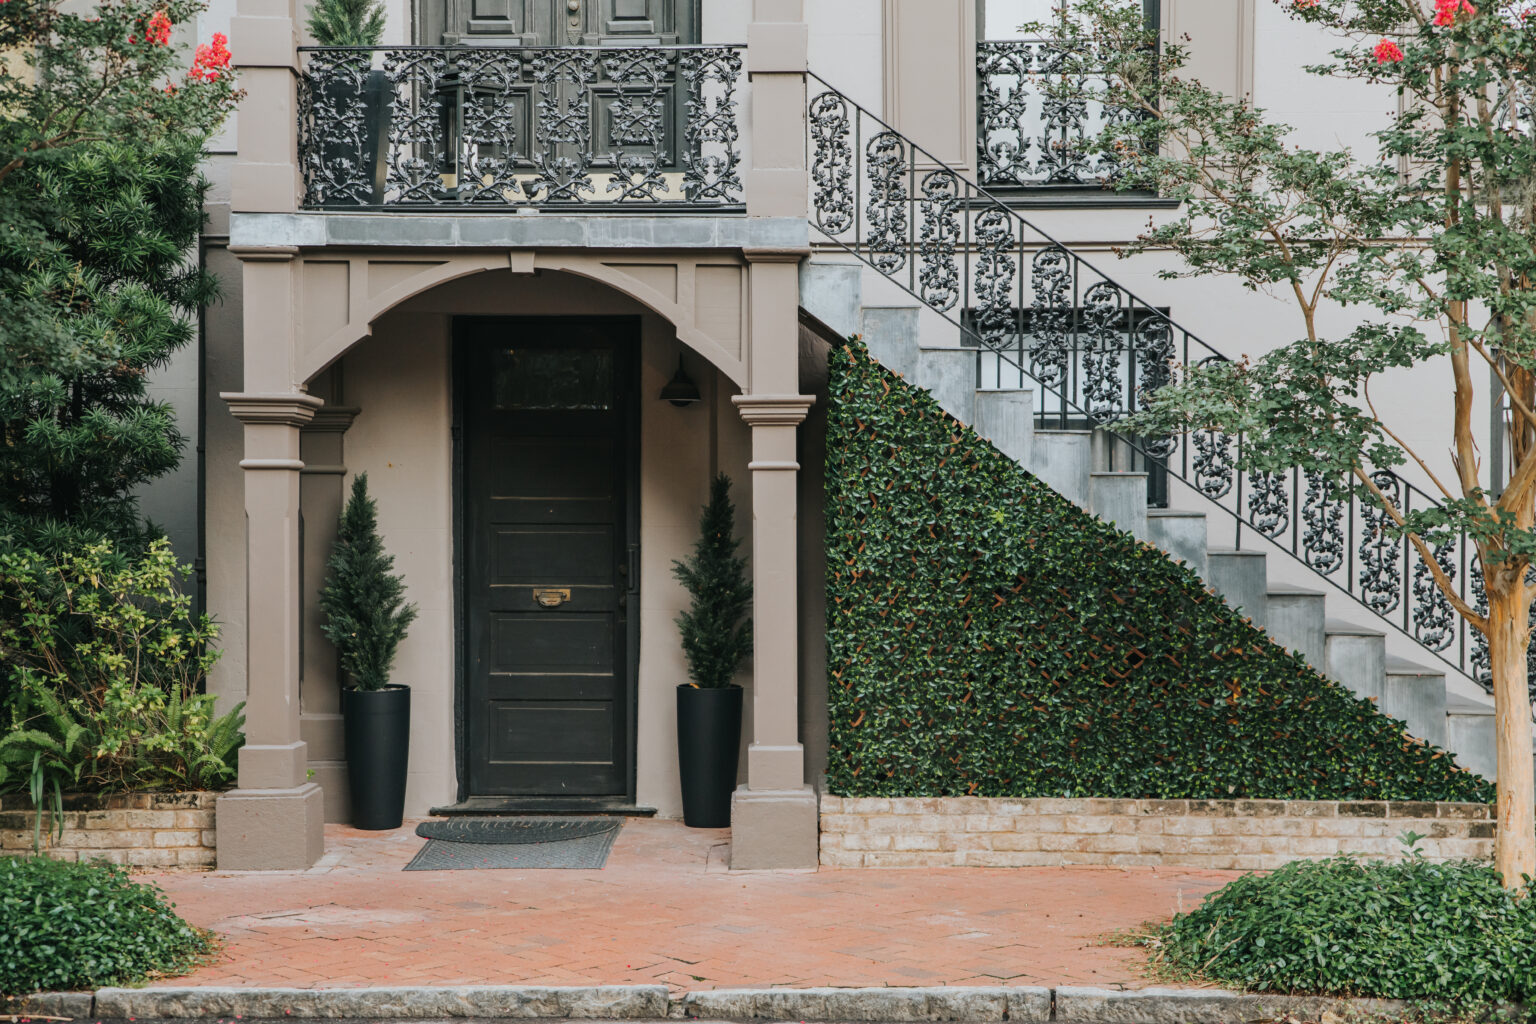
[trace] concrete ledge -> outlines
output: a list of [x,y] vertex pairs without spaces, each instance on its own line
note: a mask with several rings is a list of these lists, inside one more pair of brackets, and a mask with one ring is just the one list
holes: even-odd
[[[1157,988],[1129,991],[1082,987],[779,988],[702,990],[669,997],[666,986],[565,987],[525,986],[406,987],[320,990],[216,988],[104,989],[94,993],[43,994],[0,1002],[0,1015],[65,1017],[98,1021],[155,1020],[257,1021],[302,1019],[443,1021],[498,1018],[516,1019],[661,1021],[668,1020],[846,1022],[1026,1022],[1030,1024],[1232,1024],[1287,1017],[1314,1022],[1330,1012],[1352,1022],[1378,1018],[1400,1021],[1413,1017],[1413,1004],[1400,1001],[1236,993],[1222,990]],[[1521,1006],[1493,1007],[1498,1019],[1525,1019]]]

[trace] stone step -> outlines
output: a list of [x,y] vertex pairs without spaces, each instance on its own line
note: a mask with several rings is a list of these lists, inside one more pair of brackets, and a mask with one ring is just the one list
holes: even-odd
[[1089,489],[1090,511],[1103,521],[1109,523],[1141,540],[1147,540],[1147,474],[1128,472],[1092,472],[1090,476]]
[[1458,764],[1490,781],[1497,781],[1496,725],[1494,707],[1449,694],[1446,699],[1445,746],[1453,753]]
[[1085,510],[1090,507],[1090,488],[1092,432],[1085,430],[1038,430],[1034,430],[1031,458],[1027,468],[1043,482]]
[[1145,467],[1147,459],[1124,441],[1108,431],[1100,429],[1093,431],[1092,466],[1094,472],[1121,472]]
[[1266,630],[1276,642],[1302,656],[1309,665],[1320,672],[1326,672],[1326,596],[1324,592],[1298,587],[1277,584],[1269,586],[1266,596]]
[[1181,561],[1203,579],[1207,578],[1207,561],[1208,527],[1206,514],[1165,509],[1147,509],[1147,540],[1173,557]]
[[918,348],[914,382],[931,393],[942,408],[965,425],[972,425],[975,421],[976,387],[976,355],[974,350],[957,348]]
[[861,319],[861,334],[872,355],[883,365],[910,381],[915,380],[919,345],[919,311],[917,307],[863,307]]
[[858,264],[806,260],[801,263],[799,270],[800,307],[819,320],[840,337],[861,331],[862,266]]
[[1384,693],[1377,704],[1381,711],[1406,723],[1409,734],[1436,746],[1444,747],[1446,743],[1447,701],[1446,672],[1391,655],[1386,658]]
[[984,389],[977,389],[974,401],[975,417],[974,428],[978,434],[992,442],[999,450],[1024,467],[1030,464],[1034,434],[1033,391],[1026,389]]
[[1379,706],[1384,694],[1386,666],[1385,633],[1338,620],[1329,620],[1326,625],[1326,674],[1349,689],[1360,697],[1375,700]]
[[1252,550],[1212,549],[1207,552],[1207,580],[1211,586],[1228,604],[1246,617],[1257,627],[1264,628],[1266,621],[1267,572],[1265,554]]

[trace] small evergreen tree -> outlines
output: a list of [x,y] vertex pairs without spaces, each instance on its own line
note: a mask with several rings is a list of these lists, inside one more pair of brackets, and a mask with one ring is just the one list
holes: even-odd
[[693,687],[711,689],[729,686],[735,673],[752,648],[751,620],[747,615],[752,597],[751,584],[745,579],[745,560],[736,554],[739,543],[734,529],[735,509],[730,497],[731,480],[722,473],[712,481],[710,499],[700,515],[700,536],[689,562],[674,561],[674,575],[692,596],[691,608],[676,617]]
[[386,16],[382,0],[320,0],[308,7],[309,17],[307,24],[308,31],[319,46],[377,46],[382,39]]
[[403,579],[393,573],[393,557],[385,552],[377,527],[377,504],[368,494],[365,472],[355,478],[349,500],[340,518],[338,534],[328,565],[329,577],[319,599],[326,620],[321,629],[338,650],[341,666],[359,690],[378,690],[386,687],[396,651],[418,613],[415,604],[405,604]]

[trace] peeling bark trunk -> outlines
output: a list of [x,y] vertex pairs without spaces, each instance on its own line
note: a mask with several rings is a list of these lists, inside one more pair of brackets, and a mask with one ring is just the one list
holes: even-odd
[[1508,889],[1522,885],[1524,876],[1536,877],[1536,773],[1533,769],[1532,744],[1532,707],[1528,687],[1527,648],[1531,597],[1518,577],[1502,592],[1489,591],[1489,650],[1495,701],[1497,748],[1497,825],[1495,843],[1495,865]]

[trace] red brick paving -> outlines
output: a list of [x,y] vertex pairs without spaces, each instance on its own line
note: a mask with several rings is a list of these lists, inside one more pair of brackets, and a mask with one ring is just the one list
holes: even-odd
[[666,984],[677,990],[732,987],[1086,984],[1133,987],[1142,984],[1140,951],[1102,945],[1104,934],[1167,916],[1235,877],[1234,873],[1183,869],[1091,868],[869,870],[733,874],[724,870],[728,830],[689,830],[676,821],[627,820],[604,870],[486,870],[402,872],[422,843],[409,825],[395,832],[369,833],[328,825],[326,858],[312,872],[153,875],[189,921],[222,933],[226,950],[219,963],[163,984],[320,988],[380,985],[525,984]]

